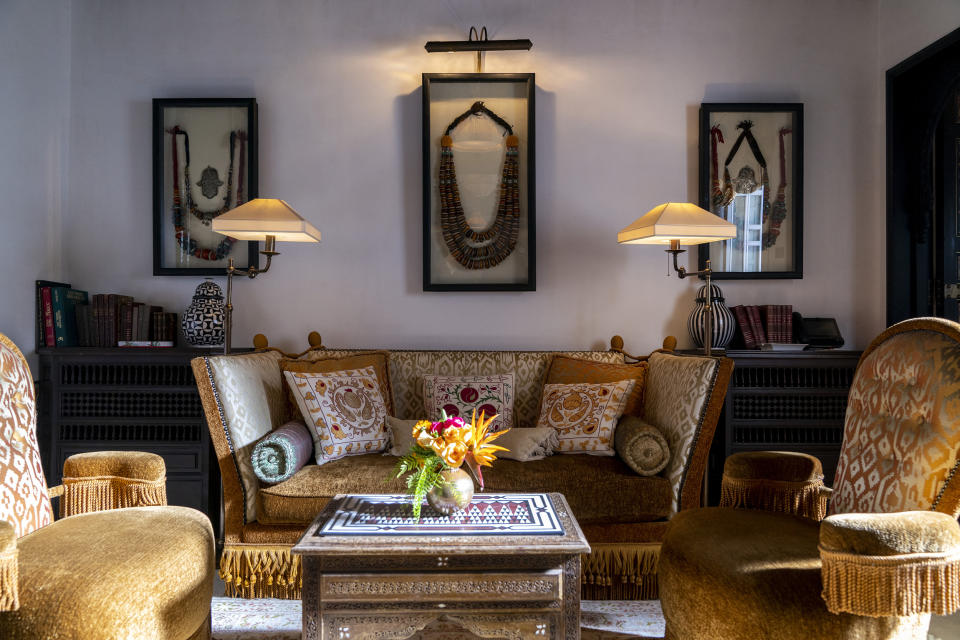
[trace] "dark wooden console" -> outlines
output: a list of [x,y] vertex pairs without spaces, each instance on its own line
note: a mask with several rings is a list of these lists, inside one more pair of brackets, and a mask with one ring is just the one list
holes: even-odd
[[209,354],[210,350],[182,348],[44,348],[38,350],[40,363],[38,397],[38,435],[48,485],[60,484],[64,460],[72,454],[100,450],[136,450],[160,454],[166,462],[168,500],[169,504],[193,507],[207,514],[218,530],[220,479],[190,362],[193,357]]
[[799,451],[817,456],[823,464],[826,485],[832,485],[841,446],[848,393],[861,352],[841,350],[808,351],[793,353],[730,350],[725,355],[735,360],[735,368],[727,393],[723,412],[711,450],[708,474],[708,503],[715,506],[718,502],[724,460],[731,454],[742,451],[771,450]]

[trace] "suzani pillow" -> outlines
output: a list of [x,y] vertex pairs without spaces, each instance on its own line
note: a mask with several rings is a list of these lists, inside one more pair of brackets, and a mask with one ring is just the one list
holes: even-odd
[[488,417],[494,414],[498,416],[490,426],[490,432],[498,432],[509,428],[513,425],[514,375],[511,373],[495,375],[458,377],[435,375],[424,375],[424,405],[429,418],[434,421],[440,420],[444,411],[447,417],[458,416],[469,422],[475,409],[478,416],[481,412]]
[[373,366],[360,369],[318,373],[308,372],[284,371],[284,375],[305,422],[313,437],[317,465],[347,456],[381,452],[387,448],[389,437],[385,424],[387,412],[379,381]]
[[602,384],[545,384],[538,427],[551,427],[557,430],[559,444],[554,451],[558,453],[586,453],[591,455],[614,456],[613,438],[616,424],[623,413],[636,380],[623,380],[622,381]]

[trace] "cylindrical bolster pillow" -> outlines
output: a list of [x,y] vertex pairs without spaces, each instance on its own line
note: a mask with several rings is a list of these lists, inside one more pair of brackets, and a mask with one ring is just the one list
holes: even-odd
[[290,421],[265,436],[254,446],[251,457],[252,467],[257,478],[264,483],[273,484],[289,479],[313,457],[314,449],[312,439],[306,426],[301,421]]
[[651,476],[657,474],[666,467],[670,459],[669,445],[660,431],[655,427],[636,417],[630,416],[624,416],[618,423],[615,434],[615,449],[621,459],[637,473],[643,476]]

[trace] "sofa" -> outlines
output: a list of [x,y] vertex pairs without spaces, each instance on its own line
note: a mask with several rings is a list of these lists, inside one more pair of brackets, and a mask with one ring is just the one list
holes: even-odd
[[[653,476],[640,476],[617,456],[560,454],[529,462],[500,459],[484,472],[487,492],[535,491],[564,493],[593,550],[583,558],[583,597],[594,599],[644,599],[657,597],[656,571],[660,544],[670,518],[679,511],[700,506],[703,481],[709,450],[734,363],[728,359],[675,354],[673,337],[650,356],[634,357],[624,352],[622,339],[615,335],[609,350],[556,352],[540,351],[389,350],[388,371],[395,418],[425,419],[422,384],[424,374],[485,375],[513,372],[515,380],[514,426],[535,426],[539,414],[541,389],[552,358],[559,354],[599,363],[635,363],[646,368],[642,419],[657,428],[668,442],[671,456],[664,470]],[[223,550],[219,568],[228,596],[299,598],[302,579],[299,558],[289,551],[312,520],[335,495],[345,493],[404,493],[404,481],[390,480],[397,458],[380,453],[349,456],[320,465],[308,464],[287,480],[274,485],[261,484],[253,473],[250,457],[256,442],[300,413],[286,392],[280,361],[287,356],[307,360],[345,357],[370,350],[326,348],[313,332],[307,352],[291,355],[269,346],[265,337],[257,335],[254,352],[195,358],[192,365],[221,472],[223,491]]]

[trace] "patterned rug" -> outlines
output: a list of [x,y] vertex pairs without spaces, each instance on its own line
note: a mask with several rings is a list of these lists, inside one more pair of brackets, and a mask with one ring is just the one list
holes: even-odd
[[[271,599],[245,599],[214,597],[212,604],[213,640],[301,640],[301,605],[299,601]],[[583,601],[581,611],[581,639],[586,640],[625,640],[637,638],[663,638],[664,624],[659,600],[643,601]],[[943,640],[960,637],[960,613],[952,616],[934,616],[928,640]],[[460,637],[460,633],[438,624],[415,636],[415,640],[453,640]]]
[[[245,599],[214,597],[212,605],[213,640],[300,640],[301,605],[299,601],[271,599]],[[659,600],[645,601],[586,601],[582,602],[581,625],[581,637],[585,640],[614,640],[638,638],[663,638],[664,626]],[[440,626],[416,635],[415,640],[446,640],[459,637],[459,633]]]

